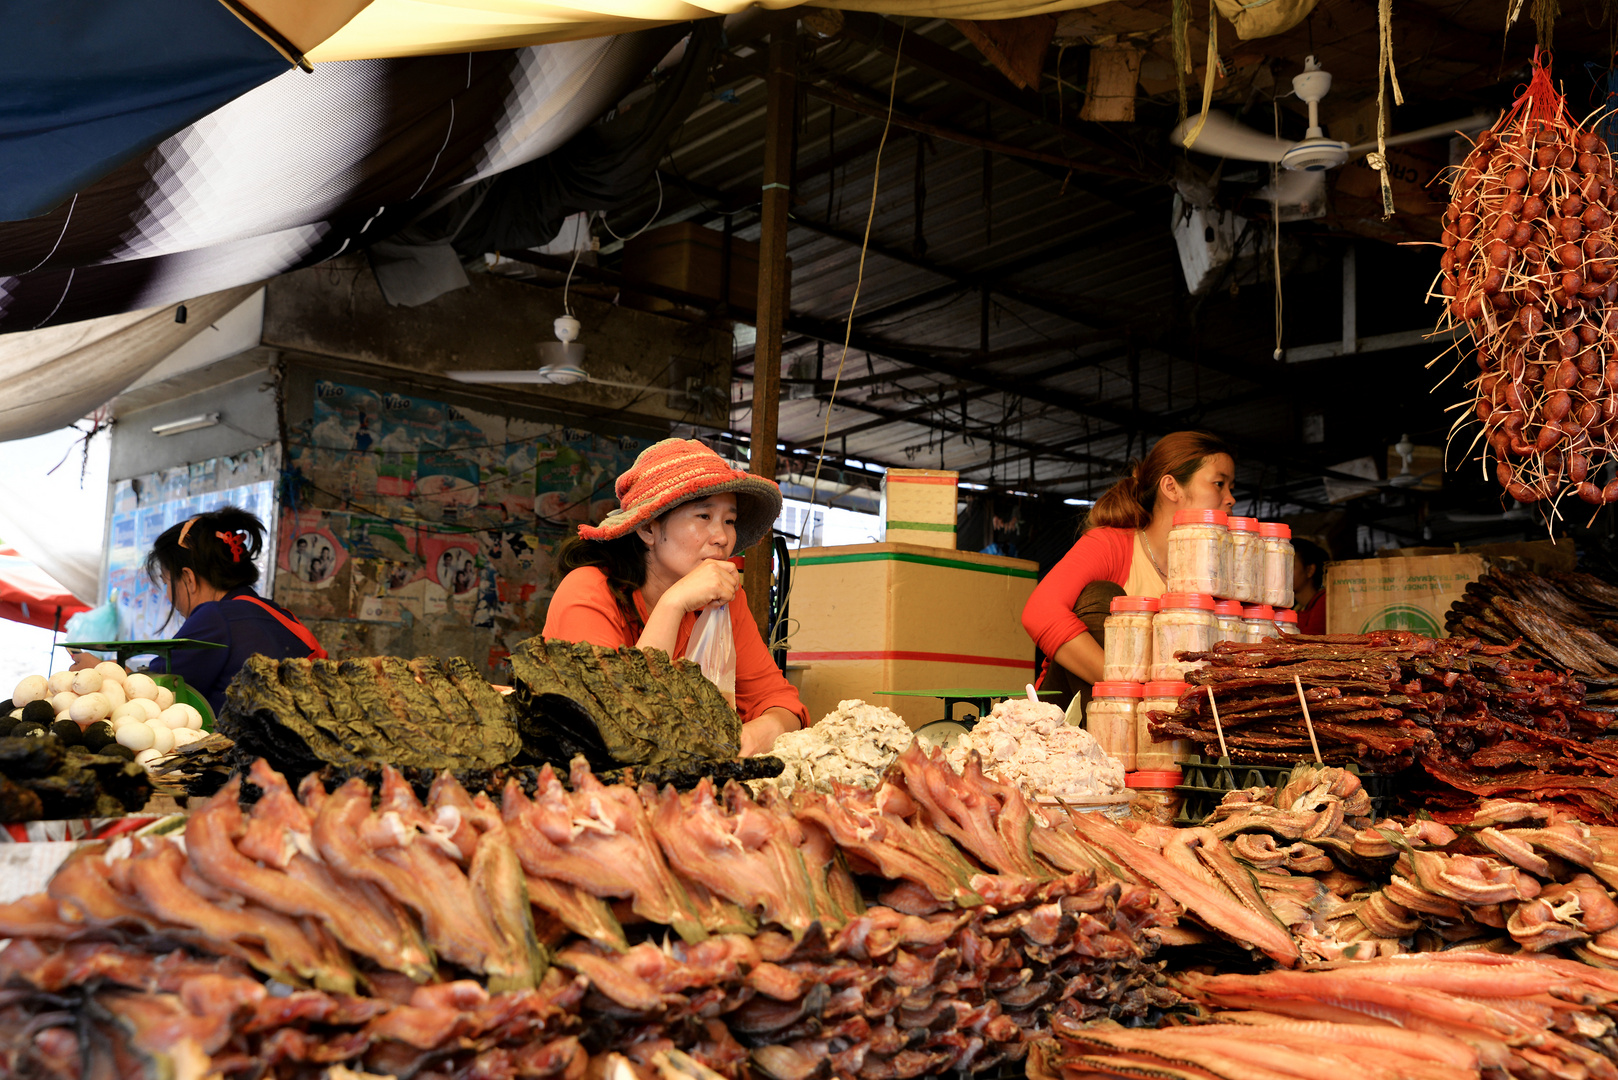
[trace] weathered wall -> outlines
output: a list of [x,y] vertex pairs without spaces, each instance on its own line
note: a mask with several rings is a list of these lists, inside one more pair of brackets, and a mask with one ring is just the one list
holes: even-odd
[[[335,370],[387,377],[387,369],[430,380],[422,390],[447,391],[446,371],[537,368],[540,364],[538,344],[554,341],[553,321],[563,313],[561,292],[490,274],[473,274],[470,285],[415,308],[388,307],[362,259],[344,259],[274,279],[267,288],[263,344],[325,360]],[[731,347],[729,332],[608,304],[573,292],[568,299],[587,349],[585,368],[593,377],[654,388],[628,389],[583,384],[569,387],[510,386],[460,387],[492,401],[561,410],[574,417],[643,425],[701,421],[727,427]],[[706,388],[707,415],[689,399],[670,399],[663,388],[685,388],[690,377]]]

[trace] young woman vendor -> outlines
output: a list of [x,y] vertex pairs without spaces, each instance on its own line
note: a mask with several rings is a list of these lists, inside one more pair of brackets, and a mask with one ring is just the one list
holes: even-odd
[[1066,700],[1049,699],[1063,705],[1102,677],[1103,651],[1083,616],[1098,628],[1113,595],[1160,597],[1165,591],[1167,537],[1176,511],[1186,509],[1231,511],[1233,504],[1234,455],[1220,439],[1202,432],[1184,431],[1165,435],[1126,477],[1109,489],[1091,509],[1079,540],[1039,583],[1022,611],[1023,626],[1047,660],[1040,687],[1061,690]]
[[260,653],[277,659],[327,656],[310,631],[291,613],[255,593],[259,572],[254,561],[261,552],[266,529],[257,516],[235,507],[222,507],[169,528],[157,538],[145,562],[149,577],[165,588],[175,611],[185,619],[174,636],[223,644],[225,649],[176,649],[166,666],[162,658],[152,662],[147,670],[154,673],[173,672],[206,699],[217,715],[224,703],[225,689],[250,656]]
[[731,468],[714,452],[695,440],[666,439],[647,449],[615,483],[620,506],[597,526],[584,525],[556,553],[556,573],[562,576],[550,604],[542,635],[610,647],[630,646],[661,649],[675,658],[685,654],[699,611],[714,604],[729,604],[737,659],[736,707],[744,722],[741,745],[743,755],[767,753],[778,735],[805,726],[810,718],[797,693],[777,669],[748,608],[731,555],[767,537],[782,505],[780,491],[772,481]]

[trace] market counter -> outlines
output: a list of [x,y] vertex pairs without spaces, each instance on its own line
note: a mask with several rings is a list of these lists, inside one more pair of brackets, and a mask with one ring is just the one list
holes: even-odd
[[1033,680],[1033,646],[1021,625],[1021,612],[1037,581],[1036,562],[908,544],[882,543],[830,548],[807,548],[794,554],[789,664],[804,664],[800,694],[812,717],[827,715],[843,699],[858,698],[885,705],[903,717],[912,729],[942,718],[942,702],[925,698],[872,698],[876,691],[971,685],[1019,687]]

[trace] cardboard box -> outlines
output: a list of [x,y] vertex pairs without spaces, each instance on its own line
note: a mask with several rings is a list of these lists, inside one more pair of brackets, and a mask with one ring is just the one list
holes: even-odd
[[954,549],[956,545],[956,521],[959,475],[956,471],[915,469],[890,469],[885,474],[882,487],[882,516],[885,528],[884,542],[916,544],[932,547]]
[[[625,243],[621,268],[627,278],[668,287],[716,302],[722,299],[736,312],[750,317],[757,307],[759,245],[731,236],[729,248],[728,288],[726,292],[725,233],[690,222],[681,222],[653,229]],[[667,311],[677,306],[669,300],[638,294],[626,287],[621,301],[627,306],[646,311]],[[790,301],[791,259],[787,259],[788,305]]]
[[1033,644],[1021,627],[1021,612],[1037,581],[1036,562],[904,544],[884,543],[804,550],[794,558],[790,615],[796,626],[790,640],[789,665],[803,664],[801,694],[813,720],[821,719],[845,699],[859,699],[893,709],[913,728],[943,718],[943,701],[933,698],[878,696],[875,691],[974,688],[1016,691],[1033,681]]
[[1360,634],[1379,629],[1406,629],[1436,637],[1446,636],[1445,616],[1451,604],[1464,594],[1466,586],[1484,573],[1488,562],[1479,555],[1449,554],[1412,557],[1398,556],[1330,563],[1325,574],[1328,634]]
[[1463,547],[1459,549],[1440,547],[1418,547],[1378,551],[1378,557],[1403,556],[1423,556],[1445,554],[1465,554],[1482,556],[1503,569],[1524,568],[1540,573],[1573,572],[1576,568],[1576,547],[1572,539],[1564,538],[1560,541],[1544,540],[1482,544]]

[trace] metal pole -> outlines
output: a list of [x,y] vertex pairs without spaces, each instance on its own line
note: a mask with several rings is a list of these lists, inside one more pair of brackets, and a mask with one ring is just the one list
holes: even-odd
[[[754,362],[750,472],[773,479],[776,475],[782,332],[790,295],[787,256],[788,214],[791,207],[792,155],[797,95],[795,24],[771,34],[766,81],[768,96],[765,139]],[[769,633],[770,588],[772,579],[772,547],[768,537],[748,553],[744,581],[752,613],[766,637]]]

